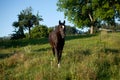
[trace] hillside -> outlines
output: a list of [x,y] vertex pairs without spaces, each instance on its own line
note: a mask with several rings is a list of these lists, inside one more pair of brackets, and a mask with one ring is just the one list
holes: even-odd
[[59,70],[57,67],[57,63],[53,59],[53,57],[51,49],[47,38],[39,39],[33,39],[29,40],[25,39],[26,40],[10,41],[0,41],[0,80],[118,80],[120,77],[120,33],[110,33],[102,32],[101,34],[91,35],[85,35],[67,36],[66,39],[65,46],[63,52],[61,64],[61,68]]

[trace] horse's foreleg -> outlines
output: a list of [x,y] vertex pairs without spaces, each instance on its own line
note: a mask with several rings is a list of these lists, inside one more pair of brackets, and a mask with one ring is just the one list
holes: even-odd
[[53,51],[53,55],[55,58],[55,50],[53,46],[52,51]]
[[62,50],[59,50],[58,57],[58,69],[60,67],[60,63],[62,54]]
[[60,56],[59,49],[56,49],[57,57],[58,65],[58,69],[60,66]]
[[61,49],[59,52],[59,61],[61,61],[62,51]]

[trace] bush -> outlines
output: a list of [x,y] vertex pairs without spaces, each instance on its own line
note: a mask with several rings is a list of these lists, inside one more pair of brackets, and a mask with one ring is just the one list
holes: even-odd
[[43,25],[38,26],[34,27],[31,31],[31,37],[34,38],[38,38],[47,37],[48,35],[48,30],[47,26]]

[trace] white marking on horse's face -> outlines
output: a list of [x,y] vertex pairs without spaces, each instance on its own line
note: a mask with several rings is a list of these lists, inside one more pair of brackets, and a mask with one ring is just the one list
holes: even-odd
[[63,30],[65,26],[63,24],[62,26]]

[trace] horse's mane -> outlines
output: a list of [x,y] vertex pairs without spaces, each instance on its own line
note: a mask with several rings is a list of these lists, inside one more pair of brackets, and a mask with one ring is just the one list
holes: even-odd
[[59,32],[59,25],[56,25],[54,29],[55,32]]

